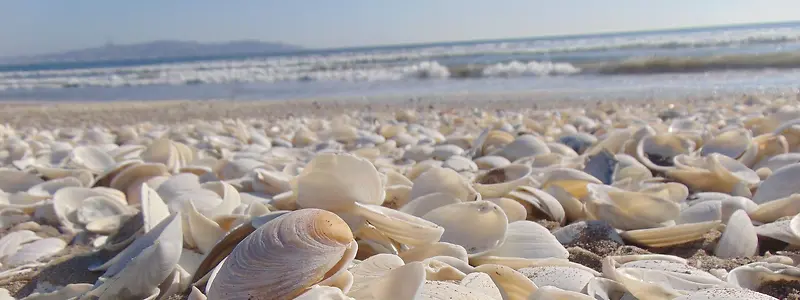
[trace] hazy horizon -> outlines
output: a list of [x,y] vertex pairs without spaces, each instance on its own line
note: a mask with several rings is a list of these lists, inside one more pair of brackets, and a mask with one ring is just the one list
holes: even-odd
[[571,0],[554,5],[539,1],[510,0],[487,3],[475,0],[443,0],[429,3],[423,0],[382,3],[354,0],[334,3],[318,0],[301,4],[272,1],[249,1],[222,3],[209,0],[159,2],[147,0],[132,3],[91,0],[75,3],[35,0],[8,3],[0,13],[0,56],[27,56],[98,47],[110,42],[116,45],[135,44],[166,40],[217,43],[246,40],[289,44],[311,49],[343,48],[483,40],[487,40],[676,29],[761,23],[792,22],[799,20],[792,12],[800,8],[800,3],[792,0],[776,0],[761,2],[738,0],[709,0],[698,3],[688,0],[641,2],[633,0],[609,0],[602,3],[592,0]]

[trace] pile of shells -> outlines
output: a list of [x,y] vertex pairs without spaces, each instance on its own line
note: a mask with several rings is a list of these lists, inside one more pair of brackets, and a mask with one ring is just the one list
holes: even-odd
[[148,123],[112,128],[65,128],[53,130],[0,126],[0,265],[0,282],[9,282],[25,274],[42,274],[70,249],[84,246],[99,261],[83,266],[97,281],[31,287],[28,295],[0,288],[0,299],[284,299],[513,299],[773,299],[800,295],[800,207],[800,107],[790,100],[775,99],[740,103],[625,106],[606,103],[566,109],[505,111],[459,110],[402,110],[395,112],[359,111],[329,119],[295,117],[271,124],[258,120],[195,121],[169,126]]

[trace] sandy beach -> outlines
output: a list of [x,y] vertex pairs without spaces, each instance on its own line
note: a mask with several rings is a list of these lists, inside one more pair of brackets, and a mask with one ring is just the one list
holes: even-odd
[[[511,199],[523,204],[520,220],[546,229],[547,235],[565,255],[555,257],[592,269],[593,276],[609,278],[608,258],[675,262],[722,285],[741,291],[753,291],[782,299],[800,299],[800,276],[790,275],[783,280],[752,283],[734,282],[726,276],[732,271],[767,262],[777,264],[762,272],[781,272],[800,263],[798,245],[790,238],[751,228],[775,224],[800,224],[793,192],[780,190],[770,201],[785,201],[783,212],[764,215],[757,209],[770,202],[755,203],[760,189],[779,168],[765,170],[754,167],[774,156],[795,153],[798,141],[790,129],[783,130],[782,150],[751,154],[758,157],[746,161],[748,151],[771,149],[772,130],[800,115],[795,95],[735,94],[714,97],[671,99],[609,99],[603,100],[555,99],[535,93],[497,93],[349,99],[311,99],[284,101],[201,101],[193,100],[86,102],[0,102],[0,119],[4,125],[6,175],[22,179],[24,172],[34,176],[3,188],[26,187],[6,192],[1,237],[26,230],[36,235],[33,240],[60,239],[65,245],[54,253],[40,257],[30,267],[0,267],[0,286],[17,300],[33,294],[76,295],[96,284],[103,271],[89,271],[89,267],[104,263],[125,248],[108,249],[111,241],[135,235],[120,228],[149,212],[138,189],[147,184],[174,210],[172,195],[156,187],[181,174],[200,175],[198,183],[223,182],[237,193],[258,199],[267,211],[289,210],[304,211],[297,203],[317,208],[284,188],[255,187],[264,176],[259,169],[282,174],[274,178],[301,178],[301,169],[326,151],[368,162],[367,172],[380,173],[383,197],[374,204],[396,209],[416,199],[408,197],[428,169],[445,170],[466,187],[428,187],[434,190],[466,189],[482,196],[481,204],[502,209],[511,229],[513,209],[484,199]],[[86,224],[71,224],[60,217],[42,215],[41,209],[58,210],[58,189],[115,189],[136,216],[127,215],[111,232],[93,233]],[[611,187],[643,197],[657,190],[674,198],[666,203],[675,214],[660,221],[644,221],[615,210],[594,216],[591,196]],[[501,194],[480,191],[481,179],[491,170],[504,170],[511,165],[526,169],[531,182],[520,186],[547,192],[561,210],[560,217],[542,204],[526,204],[519,185]],[[96,143],[108,149],[77,160],[78,151],[69,148],[67,158],[56,158],[55,150],[40,151],[29,145],[24,156],[16,157],[19,144],[11,137],[34,141],[38,131],[58,132],[66,127],[100,131],[88,141],[81,135],[55,136],[76,149]],[[738,168],[745,190],[720,188],[729,182],[700,185],[672,173],[685,158],[698,173],[714,163],[688,160],[723,160],[725,168]],[[719,257],[719,243],[727,243],[725,222],[734,216],[720,207],[740,200],[750,229],[737,229],[743,240],[753,240],[756,249],[734,249],[731,257]],[[66,177],[81,180],[78,173],[66,173],[59,178],[44,175],[48,167],[77,172],[89,171],[90,186],[74,187],[58,182],[30,206],[14,203],[11,195],[38,195],[35,186]],[[664,152],[655,146],[637,157],[636,144],[650,136],[661,136],[692,144],[690,148]],[[164,170],[131,180],[130,186],[113,183],[116,176],[145,163],[160,164]],[[226,221],[204,217],[214,224],[245,223],[258,214],[248,215],[255,205],[238,199],[240,207],[228,213],[236,218]],[[746,130],[741,140],[721,141],[717,154],[700,156],[702,145],[714,145],[717,134]],[[534,146],[511,153],[511,145],[526,135],[554,148],[540,154]],[[384,185],[390,169],[411,186],[390,201],[388,194],[402,187]],[[175,278],[175,288],[163,299],[190,299],[190,284]],[[217,132],[203,131],[195,124],[233,123],[239,119],[248,133],[220,126]],[[703,201],[719,202],[717,214],[683,213]],[[609,145],[609,134],[615,130],[629,130],[630,145]],[[547,178],[553,171],[582,184],[585,192],[574,191],[569,185]],[[151,138],[142,122],[166,129],[173,140]],[[359,243],[359,259],[387,250]],[[469,263],[477,268],[468,243],[454,238],[446,241],[470,254]],[[611,153],[612,165],[591,166],[600,153]],[[560,230],[580,223],[587,224],[565,241]],[[532,267],[540,256],[524,251],[516,254]],[[190,147],[196,164],[169,148]],[[611,300],[626,294],[648,295],[625,285]],[[482,129],[504,136],[480,142]],[[663,285],[673,295],[689,295],[692,291]],[[118,152],[119,145],[142,146],[130,154]],[[653,163],[658,155],[669,155],[676,163]],[[580,202],[582,212],[569,211],[569,198]],[[187,242],[183,251],[195,251],[200,260],[209,258]],[[122,127],[134,127],[135,136],[121,135]],[[360,241],[370,240],[356,229],[350,234]],[[151,150],[161,140],[169,141],[165,149]],[[701,229],[684,229],[680,225],[707,224]],[[567,196],[553,191],[548,186],[563,186]],[[651,228],[656,238],[635,235]],[[646,135],[635,137],[644,125],[652,126]],[[494,259],[490,265],[520,266]],[[275,152],[288,142],[293,152]],[[209,207],[198,206],[193,213],[206,214]],[[658,229],[679,228],[684,231],[660,233]],[[399,135],[416,130],[407,142]],[[719,158],[719,153],[735,153],[734,157]],[[446,279],[458,283],[464,275]],[[625,172],[616,165],[632,168]],[[792,160],[786,166],[800,166]],[[424,126],[436,132],[417,129]]]

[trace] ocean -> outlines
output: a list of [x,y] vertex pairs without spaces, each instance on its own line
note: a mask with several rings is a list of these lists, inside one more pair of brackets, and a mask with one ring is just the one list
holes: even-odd
[[0,65],[0,100],[93,101],[125,100],[212,99],[249,100],[342,97],[376,97],[385,95],[416,96],[457,93],[532,92],[545,96],[594,98],[603,97],[710,95],[718,93],[783,92],[796,93],[800,87],[800,22],[640,32],[425,44],[339,49],[313,50],[267,55],[259,54],[217,57],[189,57],[173,59],[144,59],[123,61],[61,62],[24,65]]

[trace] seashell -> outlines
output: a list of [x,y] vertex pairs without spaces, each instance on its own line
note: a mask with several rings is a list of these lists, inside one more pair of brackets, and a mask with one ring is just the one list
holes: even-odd
[[473,160],[480,170],[487,170],[491,169],[504,167],[512,163],[504,157],[500,156],[482,156],[484,157],[477,158]]
[[[32,300],[51,300],[72,299],[76,299],[80,296],[88,292],[92,288],[92,284],[81,283],[76,284],[69,284],[55,291],[47,293],[39,293],[35,292],[26,297],[25,299]],[[0,295],[0,299],[6,299],[4,298]]]
[[81,201],[80,206],[74,211],[75,219],[79,224],[86,225],[96,220],[113,216],[126,214],[130,212],[129,208],[123,204],[104,195],[100,195],[96,196],[89,196]]
[[[314,285],[325,281],[344,271],[357,252],[357,245],[347,224],[333,213],[316,209],[303,209],[283,215],[270,221],[257,229],[234,248],[217,273],[208,290],[208,297],[212,299],[243,299],[254,298],[291,299],[303,293]],[[276,265],[275,260],[281,261]]]
[[[333,211],[345,211],[351,209],[355,203],[374,204],[383,204],[385,194],[380,175],[372,164],[367,160],[350,155],[328,154],[320,154],[313,159],[297,178],[297,182],[293,188],[294,192],[297,196],[297,205],[301,207],[326,209]],[[343,177],[339,174],[351,174]]]
[[630,294],[627,291],[624,286],[617,282],[603,277],[595,277],[590,280],[586,287],[586,294],[600,300],[609,300],[632,299]]
[[762,160],[755,164],[751,169],[756,170],[765,169],[765,168],[770,170],[770,174],[775,171],[783,167],[795,164],[800,162],[800,153],[796,153],[788,153],[775,155]]
[[586,149],[590,148],[593,144],[597,143],[598,139],[593,135],[583,132],[578,132],[576,133],[562,135],[558,140],[559,143],[566,145],[572,149],[577,153],[583,153]]
[[356,204],[355,214],[364,218],[379,231],[393,240],[406,245],[415,246],[433,243],[439,241],[442,236],[444,229],[438,225],[427,220],[399,211],[379,206]]
[[452,156],[444,162],[442,166],[453,170],[457,172],[474,172],[478,171],[478,166],[472,161],[465,157],[461,156]]
[[687,265],[685,260],[677,257],[665,255],[631,255],[627,256],[610,256],[603,259],[603,272],[604,276],[620,283],[634,296],[639,299],[670,299],[680,296],[685,293],[719,286],[725,283],[711,274]]
[[124,169],[114,177],[110,183],[109,187],[122,191],[126,191],[136,182],[142,181],[146,178],[150,178],[158,176],[163,176],[168,174],[167,168],[163,164],[157,163],[144,163],[142,164],[138,164],[132,165]]
[[713,287],[706,289],[700,290],[692,293],[674,298],[676,300],[733,300],[742,299],[765,300],[775,300],[776,298],[757,292],[745,289],[726,287]]
[[406,159],[416,161],[422,161],[433,158],[434,148],[429,145],[418,145],[410,148],[403,153],[403,158]]
[[426,280],[419,298],[421,299],[436,300],[447,300],[451,299],[472,300],[480,300],[495,299],[480,290],[462,286],[457,284],[446,281],[438,281]]
[[502,293],[500,292],[499,288],[495,285],[490,276],[485,273],[475,272],[466,275],[459,283],[459,285],[464,287],[473,289],[481,291],[492,299],[503,299]]
[[673,158],[678,155],[692,152],[695,148],[695,143],[680,136],[675,134],[665,134],[663,135],[652,135],[646,136],[639,141],[636,150],[636,158],[643,164],[652,170],[662,171],[666,171],[669,167],[674,165]]
[[0,190],[9,193],[24,192],[35,186],[44,182],[42,179],[35,175],[20,171],[9,169],[0,169]]
[[524,157],[534,156],[540,154],[550,153],[550,150],[542,140],[532,135],[523,135],[518,137],[512,142],[506,145],[495,153],[491,153],[491,155],[497,155],[505,157],[510,161],[514,161]]
[[781,264],[761,262],[756,262],[732,269],[728,274],[727,281],[731,285],[742,288],[755,291],[766,284],[772,282],[785,285],[789,282],[795,282],[800,281],[800,268]]
[[13,254],[9,255],[3,260],[4,266],[15,267],[35,262],[48,257],[52,256],[65,248],[67,244],[62,240],[58,238],[45,238],[43,239],[38,239],[29,243],[24,244],[20,247]]
[[490,202],[483,201],[470,202],[451,204],[434,209],[425,214],[422,218],[438,225],[444,228],[444,232],[441,237],[441,241],[456,244],[464,247],[469,255],[478,255],[498,247],[504,240],[508,224],[507,217],[500,207]]
[[73,177],[63,177],[38,184],[30,188],[27,192],[30,196],[35,197],[43,198],[44,199],[51,198],[55,192],[62,188],[69,187],[83,187],[83,182],[77,178]]
[[439,242],[430,244],[417,246],[405,251],[399,252],[399,257],[403,259],[406,263],[416,261],[422,261],[429,258],[440,256],[448,256],[467,262],[468,260],[468,255],[464,247],[454,244],[442,242]]
[[749,146],[739,159],[739,161],[748,166],[752,167],[774,156],[778,156],[789,152],[789,146],[786,138],[781,135],[767,134],[763,134],[754,138],[753,138]]
[[660,224],[677,218],[680,212],[680,206],[670,199],[661,198],[659,194],[626,191],[609,186],[594,184],[589,184],[586,188],[590,191],[585,199],[586,211],[590,218],[609,222],[613,227],[625,230],[642,229],[660,227]]
[[779,240],[787,243],[791,245],[800,245],[800,213],[789,220],[774,221],[754,228],[758,236],[764,236]]
[[528,299],[540,300],[551,299],[576,300],[591,300],[595,299],[579,292],[563,290],[557,287],[551,286],[542,286],[535,291]]
[[443,161],[446,160],[452,156],[461,155],[464,151],[462,148],[455,145],[446,144],[444,145],[439,145],[433,148],[432,154],[432,158],[434,159]]
[[446,193],[462,201],[472,201],[478,198],[478,194],[465,179],[453,170],[437,167],[432,167],[413,180],[413,186],[409,197],[413,200],[421,196],[434,193]]
[[406,206],[410,201],[410,193],[412,189],[411,186],[399,185],[393,185],[391,186],[386,186],[385,191],[385,197],[382,205],[391,208],[397,208]]
[[106,170],[112,168],[117,164],[113,157],[112,157],[104,151],[92,146],[78,146],[72,150],[68,159],[68,164],[77,168],[86,169],[96,174],[100,174]]
[[166,278],[172,274],[181,254],[182,246],[180,214],[173,214],[163,220],[149,232],[139,237],[129,246],[119,253],[107,263],[108,267],[105,273],[101,275],[91,291],[84,296],[100,299],[143,298],[153,295],[158,295],[160,291],[158,287]]
[[528,186],[520,186],[506,196],[520,203],[526,208],[528,219],[546,219],[558,222],[563,225],[566,220],[564,209],[556,198],[541,190]]
[[[359,287],[354,286],[347,295],[359,299],[416,299],[422,291],[425,280],[425,272],[423,264],[418,262],[414,262],[404,265],[402,265],[388,269],[382,268],[377,268],[370,270],[366,267],[360,266],[369,260],[361,263],[354,268],[354,277],[355,281],[360,283]],[[377,271],[383,269],[383,272]]]
[[486,201],[491,202],[501,207],[503,211],[506,215],[508,219],[509,223],[526,219],[528,215],[526,207],[519,202],[515,200],[507,198],[493,198],[491,199],[485,199]]
[[727,258],[749,256],[755,255],[758,247],[758,240],[756,232],[746,212],[742,210],[738,210],[732,214],[722,235],[714,251],[715,255],[722,258]]
[[791,196],[793,194],[800,193],[800,187],[796,184],[794,184],[794,178],[800,175],[800,164],[793,164],[781,168],[775,171],[765,180],[760,184],[758,189],[752,198],[755,203],[760,204]]
[[4,261],[5,258],[16,253],[22,245],[27,243],[41,239],[33,232],[29,230],[21,230],[10,232],[1,238],[0,239],[0,261]]
[[784,198],[763,203],[757,206],[757,208],[751,211],[749,215],[752,220],[764,223],[769,223],[784,217],[791,216],[800,213],[800,194],[792,194],[791,196]]
[[738,129],[728,130],[715,135],[713,139],[704,143],[700,151],[700,156],[706,156],[712,153],[718,153],[734,159],[739,158],[747,150],[751,143],[752,135],[748,129],[740,128]]
[[263,169],[255,169],[256,180],[253,181],[253,189],[257,192],[265,193],[275,195],[292,190],[290,182],[293,177],[283,172],[271,171]]
[[[435,281],[449,280],[458,281],[463,279],[466,275],[466,274],[459,270],[459,269],[439,260],[438,258],[430,258],[423,261],[422,262],[425,269],[426,276],[424,277],[428,280],[437,280]],[[461,263],[466,264],[466,262],[458,261]]]
[[[53,208],[58,220],[67,231],[74,232],[78,230],[80,224],[85,224],[93,213],[98,213],[105,205],[110,209],[105,212],[126,212],[128,208],[115,200],[111,200],[108,196],[97,190],[80,187],[67,187],[59,190],[53,195]],[[84,200],[91,197],[99,197],[93,201],[87,203],[88,205],[83,211],[83,220],[79,220],[76,212],[83,207]],[[103,216],[102,214],[94,216],[98,217]],[[99,200],[99,198],[106,199],[106,200]],[[102,202],[107,200],[108,202]]]
[[[531,259],[546,258],[561,258],[565,259],[570,255],[567,251],[550,231],[535,222],[523,220],[508,224],[505,238],[500,246],[483,254],[486,256],[511,257]],[[447,235],[447,228],[444,233]]]
[[432,210],[450,204],[461,203],[462,201],[454,197],[450,194],[444,193],[431,193],[418,197],[404,205],[398,210],[400,211],[414,216],[421,217]]
[[484,264],[475,268],[475,272],[483,272],[490,276],[492,280],[499,289],[503,295],[509,299],[528,299],[528,297],[536,291],[537,286],[524,275],[507,266],[500,265]]
[[694,223],[649,229],[631,230],[620,233],[621,237],[628,242],[653,248],[673,246],[687,243],[702,239],[705,234],[714,229],[720,227],[721,221],[708,221],[710,222]]
[[532,168],[526,165],[512,164],[505,167],[490,170],[478,176],[475,180],[474,189],[480,193],[483,198],[498,198],[506,195],[519,186],[524,185],[539,185],[530,177],[532,173]]
[[[759,176],[751,169],[735,160],[723,155],[713,153],[701,161],[692,161],[689,166],[683,168],[671,169],[666,172],[667,176],[674,178],[696,190],[727,193],[735,195],[749,196],[749,187],[761,182]],[[675,159],[677,164],[678,158]]]

